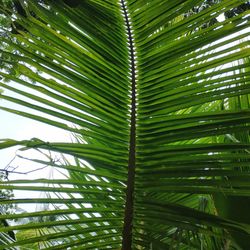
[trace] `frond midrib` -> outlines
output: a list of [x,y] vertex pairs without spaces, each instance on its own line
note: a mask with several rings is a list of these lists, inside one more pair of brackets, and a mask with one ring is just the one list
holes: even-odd
[[125,1],[121,0],[120,5],[121,3],[121,9],[124,17],[124,21],[127,32],[127,37],[129,54],[130,72],[131,93],[130,114],[130,134],[129,147],[128,170],[127,182],[126,199],[124,218],[123,234],[122,243],[122,249],[127,250],[132,249],[132,238],[133,216],[134,194],[135,173],[136,163],[136,68],[135,47],[131,22],[130,23],[129,13]]

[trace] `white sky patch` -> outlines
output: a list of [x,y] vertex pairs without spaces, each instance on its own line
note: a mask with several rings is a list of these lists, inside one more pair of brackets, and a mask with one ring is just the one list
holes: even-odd
[[75,198],[83,198],[81,194],[79,193],[72,193],[72,196]]
[[96,176],[92,175],[87,175],[90,177],[95,181],[97,182],[101,182],[100,181]]
[[[38,138],[46,142],[72,142],[72,136],[70,132],[36,121],[13,114],[0,110],[1,123],[0,124],[0,139],[7,138],[18,140],[25,140],[33,138]],[[36,158],[48,161],[49,160],[36,150],[18,151],[20,147],[16,147],[0,150],[0,169],[4,169],[8,166],[8,171],[27,173],[25,174],[20,174],[10,173],[8,177],[10,180],[19,179],[29,179],[31,180],[39,178],[46,178],[50,179],[54,175],[58,178],[64,178],[58,171],[51,167],[29,161],[15,156],[20,154],[24,157],[36,159]],[[15,198],[22,198],[25,196],[31,198],[35,198],[39,196],[39,192],[29,191],[15,191]],[[10,102],[0,99],[0,106],[4,106],[13,109],[20,109],[20,105],[14,104]],[[27,211],[36,211],[36,204],[24,204],[18,206]],[[60,158],[60,154],[52,153],[51,157],[55,159]],[[4,93],[13,96],[18,96],[6,90]],[[22,111],[29,112],[29,109],[21,107]],[[10,161],[15,157],[14,161],[10,163]]]
[[224,13],[223,13],[219,15],[216,19],[220,22],[221,22],[225,21],[225,17]]
[[93,208],[92,204],[90,203],[83,203],[82,205],[86,208]]

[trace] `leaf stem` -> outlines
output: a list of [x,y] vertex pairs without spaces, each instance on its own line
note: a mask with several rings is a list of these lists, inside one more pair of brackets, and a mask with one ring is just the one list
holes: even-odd
[[130,130],[130,137],[129,150],[128,171],[127,188],[126,195],[126,199],[124,220],[123,235],[122,246],[122,250],[132,250],[132,239],[133,217],[134,191],[135,168],[136,166],[136,68],[135,51],[135,47],[133,42],[133,38],[132,29],[129,19],[127,8],[124,0],[121,0],[121,4],[122,10],[124,14],[124,19],[127,31],[128,42],[130,57],[130,63],[131,85],[131,107]]

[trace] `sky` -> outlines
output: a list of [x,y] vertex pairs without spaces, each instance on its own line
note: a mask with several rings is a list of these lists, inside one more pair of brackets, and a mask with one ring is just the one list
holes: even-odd
[[[72,138],[69,132],[39,122],[3,111],[0,110],[0,115],[1,119],[0,126],[0,139],[6,138],[19,140],[30,139],[35,137],[40,139],[44,141],[70,142]],[[5,169],[11,161],[10,168],[9,166],[8,170],[18,171],[23,172],[27,172],[31,171],[35,169],[41,168],[43,169],[36,171],[32,172],[28,174],[9,174],[9,179],[24,179],[49,178],[53,174],[55,175],[50,167],[42,168],[42,166],[30,161],[22,160],[23,159],[14,156],[17,154],[21,154],[29,158],[34,158],[38,157],[41,158],[41,155],[34,151],[30,150],[23,152],[18,151],[18,147],[12,147],[12,148],[0,150],[0,169]],[[27,211],[33,211],[37,210],[37,206],[34,204],[30,205],[24,204],[18,207]],[[9,108],[20,108],[20,106],[16,105],[0,99],[0,106],[5,106]],[[23,197],[25,191],[15,191],[14,194],[17,199]],[[28,193],[28,197],[37,197],[38,193],[30,192],[29,193],[25,192],[25,197]],[[12,163],[11,160],[15,157],[15,159]],[[22,110],[25,109],[21,106]],[[15,170],[12,167],[16,168]],[[56,175],[58,176],[58,172]]]
[[[70,141],[70,134],[64,130],[60,129],[26,118],[4,111],[0,111],[0,115],[1,119],[0,126],[0,139],[7,138],[21,140],[30,139],[35,137],[40,139],[44,141]],[[0,165],[0,169],[4,168],[8,163],[15,155],[16,148],[12,148],[8,149],[0,150],[0,158],[1,160]],[[12,104],[6,101],[0,99],[0,106],[5,106],[9,108],[20,108],[20,106]]]

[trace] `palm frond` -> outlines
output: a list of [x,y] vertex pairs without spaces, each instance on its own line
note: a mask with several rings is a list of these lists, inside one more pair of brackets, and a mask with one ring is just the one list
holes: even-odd
[[[240,0],[221,1],[192,15],[186,15],[190,10],[204,2],[200,0],[152,1],[81,0],[77,8],[70,7],[66,1],[20,1],[23,11],[11,16],[18,25],[16,34],[1,38],[4,47],[0,52],[8,68],[17,72],[10,74],[4,68],[0,73],[5,80],[0,83],[0,87],[5,90],[0,97],[5,100],[26,108],[16,109],[1,105],[0,109],[45,123],[74,133],[75,141],[71,143],[61,142],[46,142],[38,138],[20,141],[9,139],[1,140],[0,149],[20,145],[22,150],[37,149],[43,152],[55,152],[61,155],[62,161],[27,158],[35,164],[46,165],[63,172],[63,177],[51,179],[47,178],[12,180],[1,183],[0,188],[26,191],[21,198],[1,199],[0,204],[41,204],[42,210],[16,214],[0,215],[0,219],[14,219],[20,222],[25,217],[32,221],[0,228],[0,232],[6,233],[15,230],[21,235],[29,234],[33,229],[36,234],[7,243],[0,249],[35,246],[46,249],[171,249],[220,249],[228,244],[235,248],[242,243],[238,235],[249,238],[250,230],[246,214],[240,219],[228,214],[223,213],[223,209],[229,209],[237,205],[234,200],[248,201],[250,193],[249,184],[249,128],[250,124],[249,83],[249,9],[222,21],[211,22],[215,19],[245,2]],[[44,196],[28,197],[32,190]],[[216,201],[218,197],[222,202],[222,206]],[[6,46],[13,50],[7,51]]]

